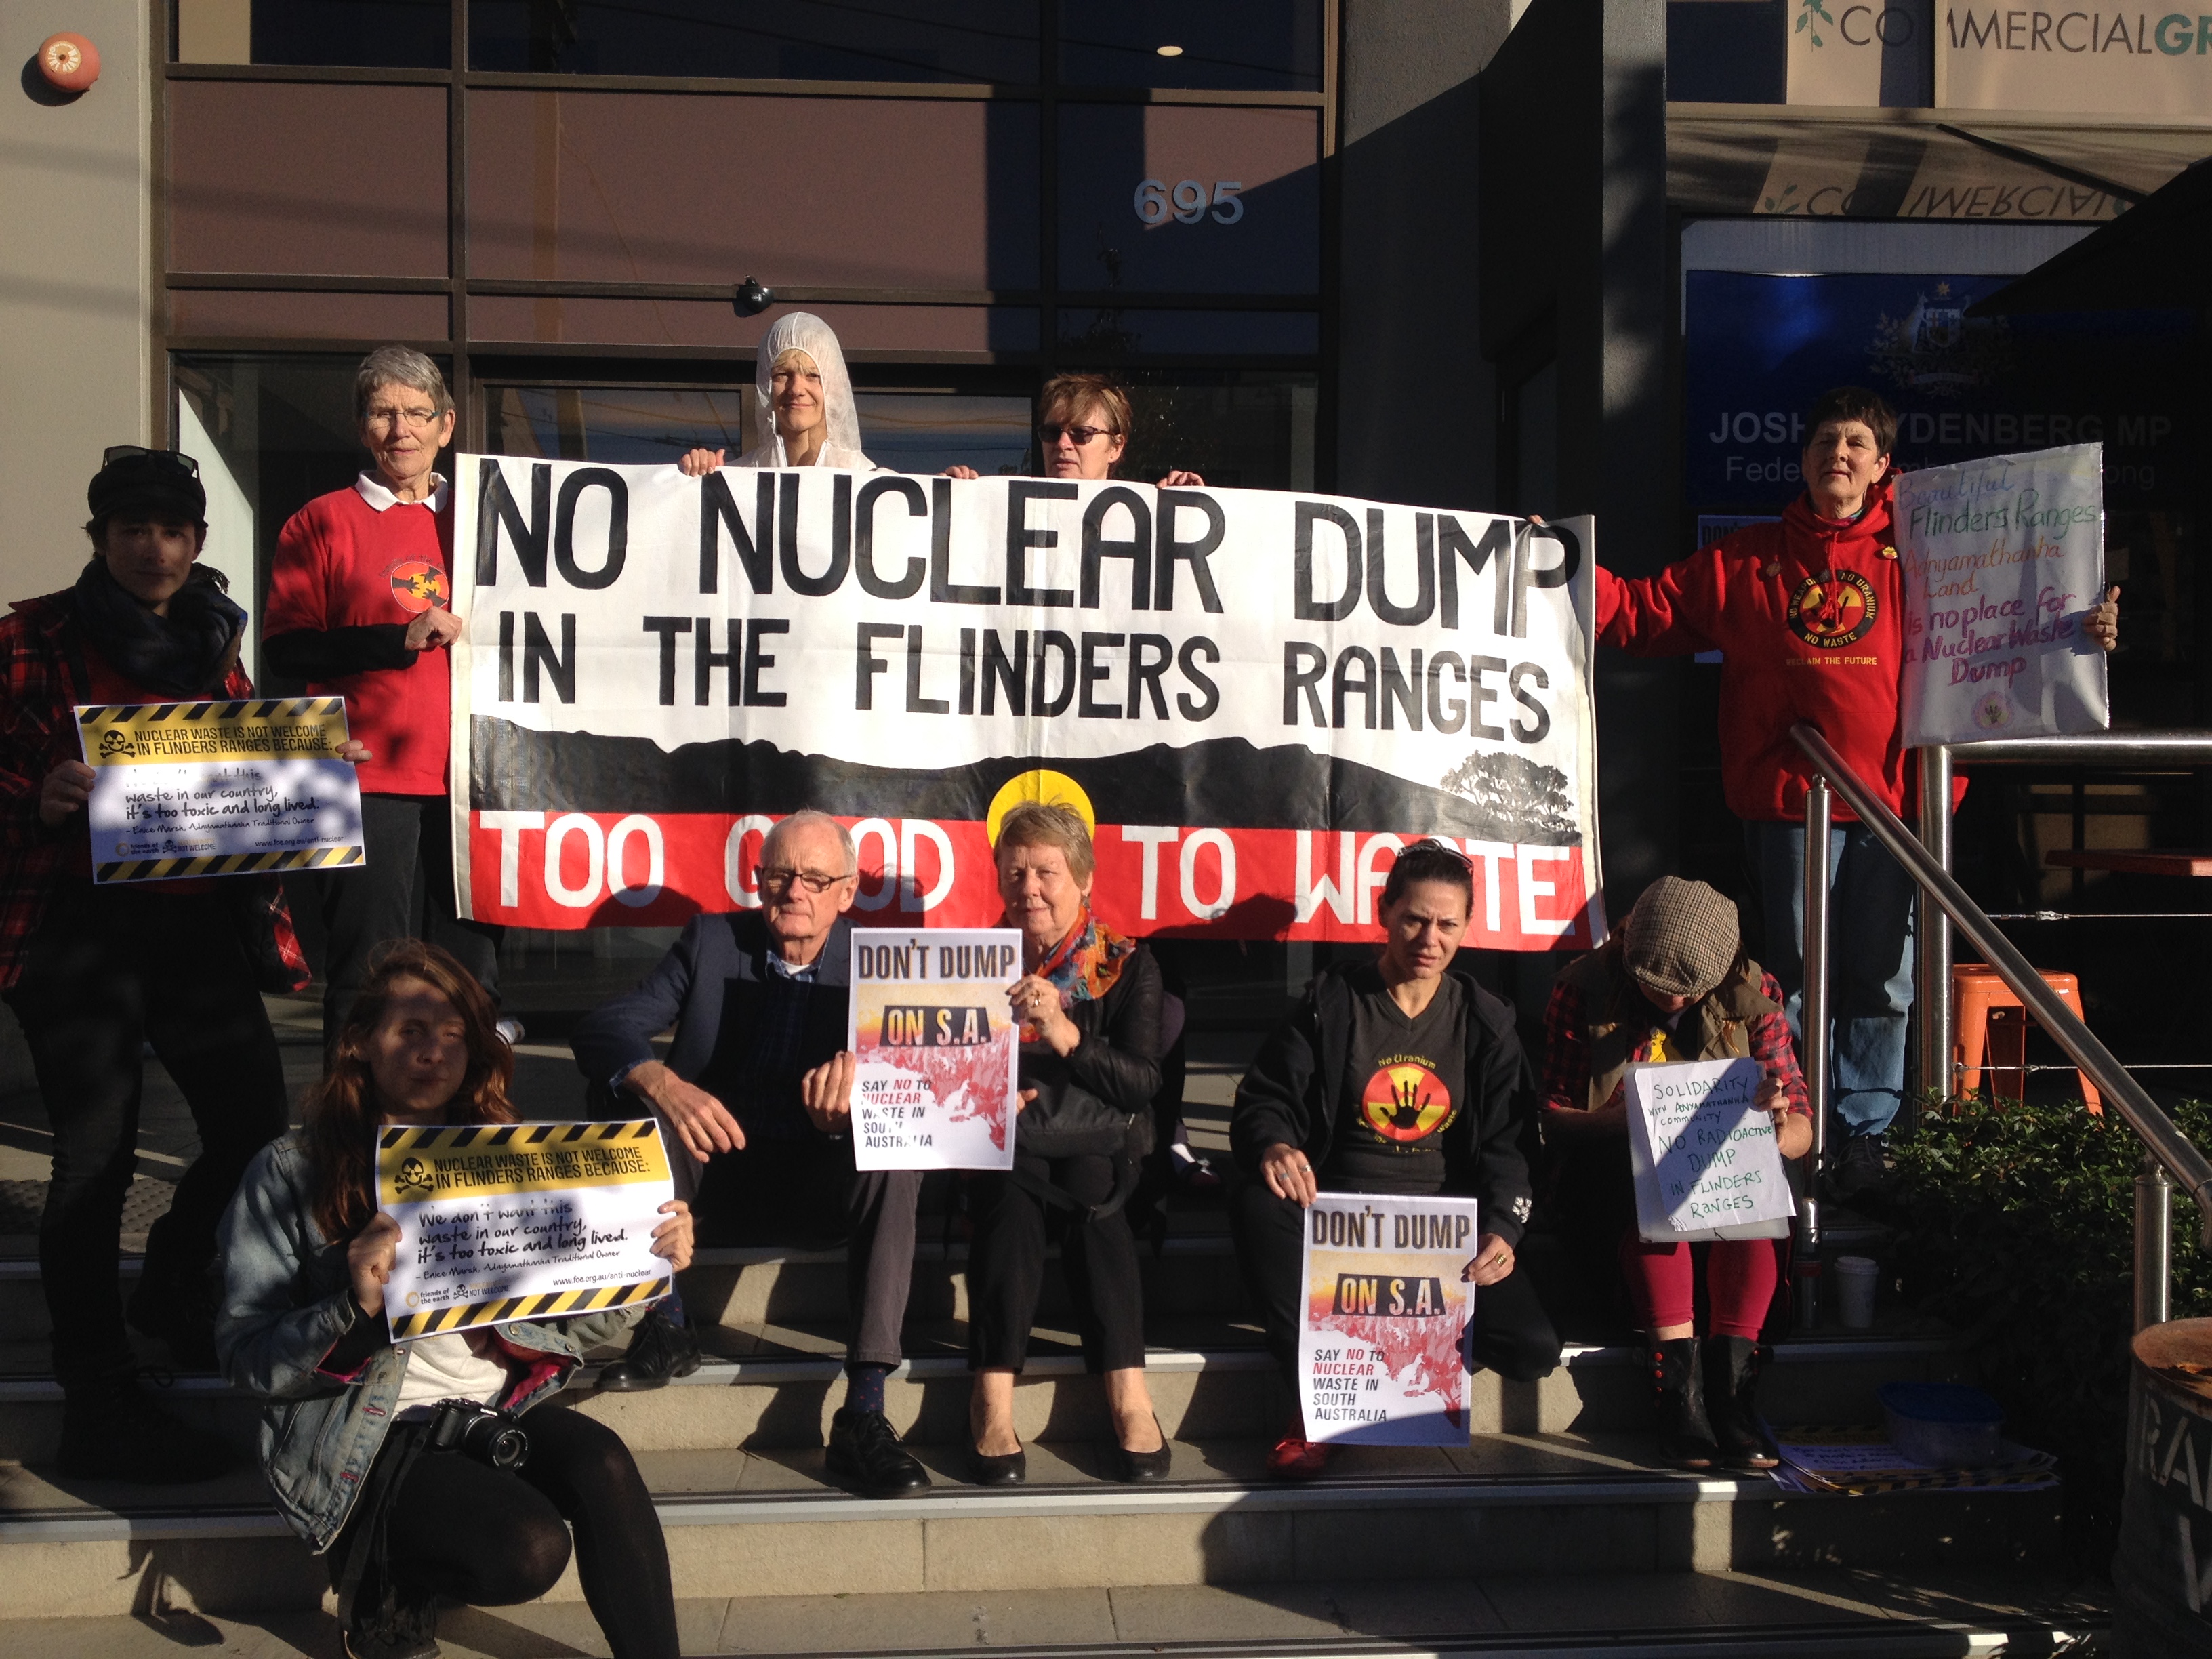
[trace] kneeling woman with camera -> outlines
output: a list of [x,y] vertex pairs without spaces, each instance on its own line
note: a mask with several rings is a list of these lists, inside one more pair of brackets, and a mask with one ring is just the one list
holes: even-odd
[[[486,994],[454,958],[434,946],[403,940],[374,969],[339,1036],[331,1073],[307,1101],[307,1126],[266,1147],[252,1165],[224,1220],[221,1250],[228,1277],[216,1340],[229,1379],[264,1399],[259,1455],[282,1514],[330,1563],[350,1656],[391,1659],[433,1655],[438,1601],[510,1606],[546,1593],[574,1553],[585,1595],[618,1659],[678,1653],[666,1544],[649,1495],[629,1449],[612,1431],[580,1413],[544,1407],[574,1374],[584,1353],[634,1322],[635,1308],[392,1343],[383,1297],[400,1230],[375,1207],[371,1149],[378,1127],[514,1122],[507,1092],[514,1063]],[[655,1230],[653,1251],[681,1271],[692,1255],[691,1217],[678,1201]]]

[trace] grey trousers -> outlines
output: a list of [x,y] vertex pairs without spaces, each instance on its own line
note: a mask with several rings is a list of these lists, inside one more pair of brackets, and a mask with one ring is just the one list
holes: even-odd
[[853,1166],[851,1140],[812,1134],[796,1139],[752,1139],[745,1149],[701,1162],[691,1158],[664,1118],[676,1195],[693,1206],[702,1238],[719,1243],[805,1245],[828,1243],[842,1231],[847,1249],[848,1362],[896,1366],[902,1358],[902,1330],[911,1286],[921,1170],[860,1171]]

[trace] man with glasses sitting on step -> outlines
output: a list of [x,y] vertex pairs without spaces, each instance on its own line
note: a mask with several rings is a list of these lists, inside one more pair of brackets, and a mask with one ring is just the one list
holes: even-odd
[[[902,1447],[884,1413],[885,1381],[902,1359],[901,1335],[912,1272],[921,1171],[857,1171],[849,1133],[854,1058],[844,1048],[848,1028],[850,926],[843,918],[857,895],[857,852],[849,833],[824,812],[802,810],[780,821],[764,838],[757,873],[759,908],[697,917],[637,988],[590,1014],[572,1035],[573,1052],[595,1091],[611,1091],[603,1116],[652,1109],[667,1130],[679,1196],[690,1200],[708,1242],[827,1243],[842,1231],[849,1250],[847,1400],[832,1420],[829,1469],[872,1497],[897,1496],[928,1486],[927,1474]],[[625,1358],[603,1371],[599,1386],[623,1391],[653,1388],[699,1369],[699,1346],[675,1306],[641,1322]],[[651,1039],[674,1027],[665,1061],[656,1057]]]

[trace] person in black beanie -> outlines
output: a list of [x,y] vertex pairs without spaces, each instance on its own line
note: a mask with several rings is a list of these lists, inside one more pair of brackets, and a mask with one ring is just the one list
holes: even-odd
[[118,1283],[122,1206],[135,1172],[143,1045],[149,1043],[186,1097],[202,1151],[179,1180],[171,1210],[153,1226],[128,1322],[167,1342],[176,1364],[211,1369],[215,1291],[208,1276],[222,1212],[254,1152],[286,1128],[289,1104],[276,1045],[259,991],[240,885],[217,878],[94,885],[85,813],[95,775],[82,761],[73,706],[250,697],[253,690],[238,660],[246,616],[215,572],[196,563],[206,538],[205,495],[191,457],[129,446],[110,449],[88,489],[93,556],[71,589],[17,602],[0,623],[0,993],[23,1027],[52,1134],[52,1170],[40,1228],[41,1273],[52,1320],[53,1371],[66,1396],[57,1465],[66,1476],[179,1483],[210,1478],[232,1461],[219,1442],[173,1417],[141,1390]]

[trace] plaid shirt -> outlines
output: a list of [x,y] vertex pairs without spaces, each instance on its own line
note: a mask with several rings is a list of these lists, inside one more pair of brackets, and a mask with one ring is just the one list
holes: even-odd
[[[39,817],[38,805],[45,778],[59,763],[83,758],[71,709],[90,700],[81,649],[75,638],[73,595],[66,591],[14,603],[11,613],[0,618],[0,990],[14,987],[20,976],[24,955],[57,881],[64,878],[74,851],[84,845],[84,821],[75,815],[58,828],[48,828]],[[251,680],[234,665],[222,688],[225,697],[251,696]]]
[[[1555,984],[1545,1013],[1546,1046],[1543,1082],[1545,1104],[1565,1110],[1585,1110],[1590,1079],[1589,1052],[1583,1037],[1583,998],[1580,989],[1563,980]],[[1781,1079],[1791,1111],[1809,1115],[1809,1099],[1793,1046],[1786,1014],[1777,1012],[1753,1019],[1749,1029],[1751,1053],[1769,1075]],[[1666,1030],[1663,1017],[1652,1009],[1650,1028],[1630,1049],[1631,1064],[1650,1060],[1653,1035]],[[1774,975],[1765,973],[1759,986],[1760,994],[1778,1006],[1785,1003],[1783,991]],[[1606,1104],[1610,1107],[1622,1100],[1623,1088],[1618,1085]]]

